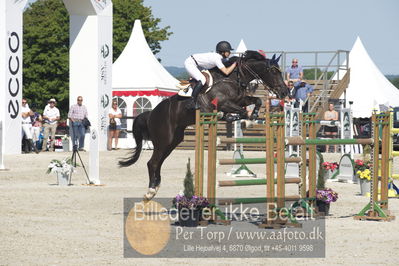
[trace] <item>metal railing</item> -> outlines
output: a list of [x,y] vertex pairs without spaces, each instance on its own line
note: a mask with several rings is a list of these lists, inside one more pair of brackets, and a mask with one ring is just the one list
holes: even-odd
[[[300,62],[297,64],[301,66],[305,69],[314,69],[314,87],[320,87],[320,93],[313,102],[312,106],[310,106],[310,112],[313,112],[318,104],[324,99],[328,98],[330,92],[329,87],[333,80],[337,80],[339,82],[349,68],[349,51],[345,50],[338,50],[334,51],[289,51],[291,52],[283,51],[271,51],[267,53],[270,58],[272,54],[281,55],[280,65],[285,79],[287,66],[290,66],[292,59],[296,58]],[[332,73],[331,77],[328,77],[328,73]],[[320,70],[321,74],[317,74]]]

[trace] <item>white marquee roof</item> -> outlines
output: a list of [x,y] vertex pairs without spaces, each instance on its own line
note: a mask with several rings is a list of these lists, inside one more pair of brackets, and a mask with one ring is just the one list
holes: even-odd
[[380,71],[368,54],[359,37],[358,37],[349,55],[350,78],[350,82],[346,92],[346,96],[347,106],[349,106],[349,101],[353,101],[352,109],[354,117],[370,117],[373,109],[377,109],[382,104],[394,107],[399,106],[399,91]]
[[241,53],[245,53],[243,52],[247,51],[247,48],[243,40],[244,39],[241,39],[239,45],[237,47],[235,52],[238,54]]
[[159,62],[154,55],[147,43],[142,29],[140,20],[136,20],[129,41],[121,54],[113,65],[112,87],[114,91],[119,90],[140,90],[157,89],[171,91],[179,91],[176,87],[178,80],[173,77]]

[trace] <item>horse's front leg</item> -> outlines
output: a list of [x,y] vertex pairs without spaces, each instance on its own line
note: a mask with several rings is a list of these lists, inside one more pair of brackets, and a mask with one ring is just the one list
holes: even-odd
[[244,106],[248,106],[252,104],[256,105],[255,106],[254,109],[251,114],[249,118],[251,120],[255,120],[257,119],[259,115],[259,111],[262,105],[262,101],[260,98],[251,96],[245,96],[241,102],[240,101],[240,105]]
[[[230,122],[242,119],[248,119],[247,111],[245,107],[239,105],[234,102],[230,101],[226,101],[222,103],[224,104],[219,104],[220,110],[227,114],[225,119],[226,119],[227,122]],[[237,116],[231,115],[230,113],[233,113],[239,115]]]

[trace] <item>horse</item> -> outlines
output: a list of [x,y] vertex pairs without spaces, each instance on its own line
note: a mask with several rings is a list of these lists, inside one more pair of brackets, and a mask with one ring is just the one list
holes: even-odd
[[[237,67],[229,76],[225,76],[219,69],[216,68],[209,70],[214,79],[212,89],[206,93],[202,91],[198,97],[201,104],[201,111],[206,112],[210,112],[215,109],[224,113],[235,113],[239,115],[239,119],[247,118],[246,106],[255,104],[255,108],[251,115],[250,119],[256,119],[262,103],[260,98],[249,96],[246,89],[250,81],[257,79],[264,83],[278,98],[283,98],[289,94],[289,89],[284,83],[278,63],[280,56],[277,59],[275,55],[269,60],[256,51],[248,51],[239,57],[233,57],[229,62],[230,65],[237,60]],[[195,110],[185,108],[193,99],[179,96],[176,94],[164,100],[160,103],[151,111],[141,113],[135,118],[132,131],[137,146],[133,150],[131,156],[119,161],[119,167],[126,167],[135,163],[139,158],[142,148],[142,144],[143,140],[151,140],[153,144],[153,153],[150,159],[147,163],[149,178],[149,185],[148,192],[144,195],[144,199],[149,200],[155,196],[161,184],[161,167],[164,161],[184,138],[184,131],[187,126],[195,124]],[[217,106],[213,106],[210,102],[217,98]]]

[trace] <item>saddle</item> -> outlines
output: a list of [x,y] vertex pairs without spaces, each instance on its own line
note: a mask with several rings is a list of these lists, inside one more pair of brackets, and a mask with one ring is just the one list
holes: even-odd
[[[176,87],[180,89],[178,93],[178,95],[185,97],[191,97],[192,89],[192,87],[194,87],[197,81],[196,80],[191,78],[190,80],[182,80]],[[205,76],[206,80],[206,82],[204,85],[203,89],[207,89],[205,91],[206,94],[212,87],[213,83],[213,78],[211,74],[208,70],[202,70],[201,73]]]

